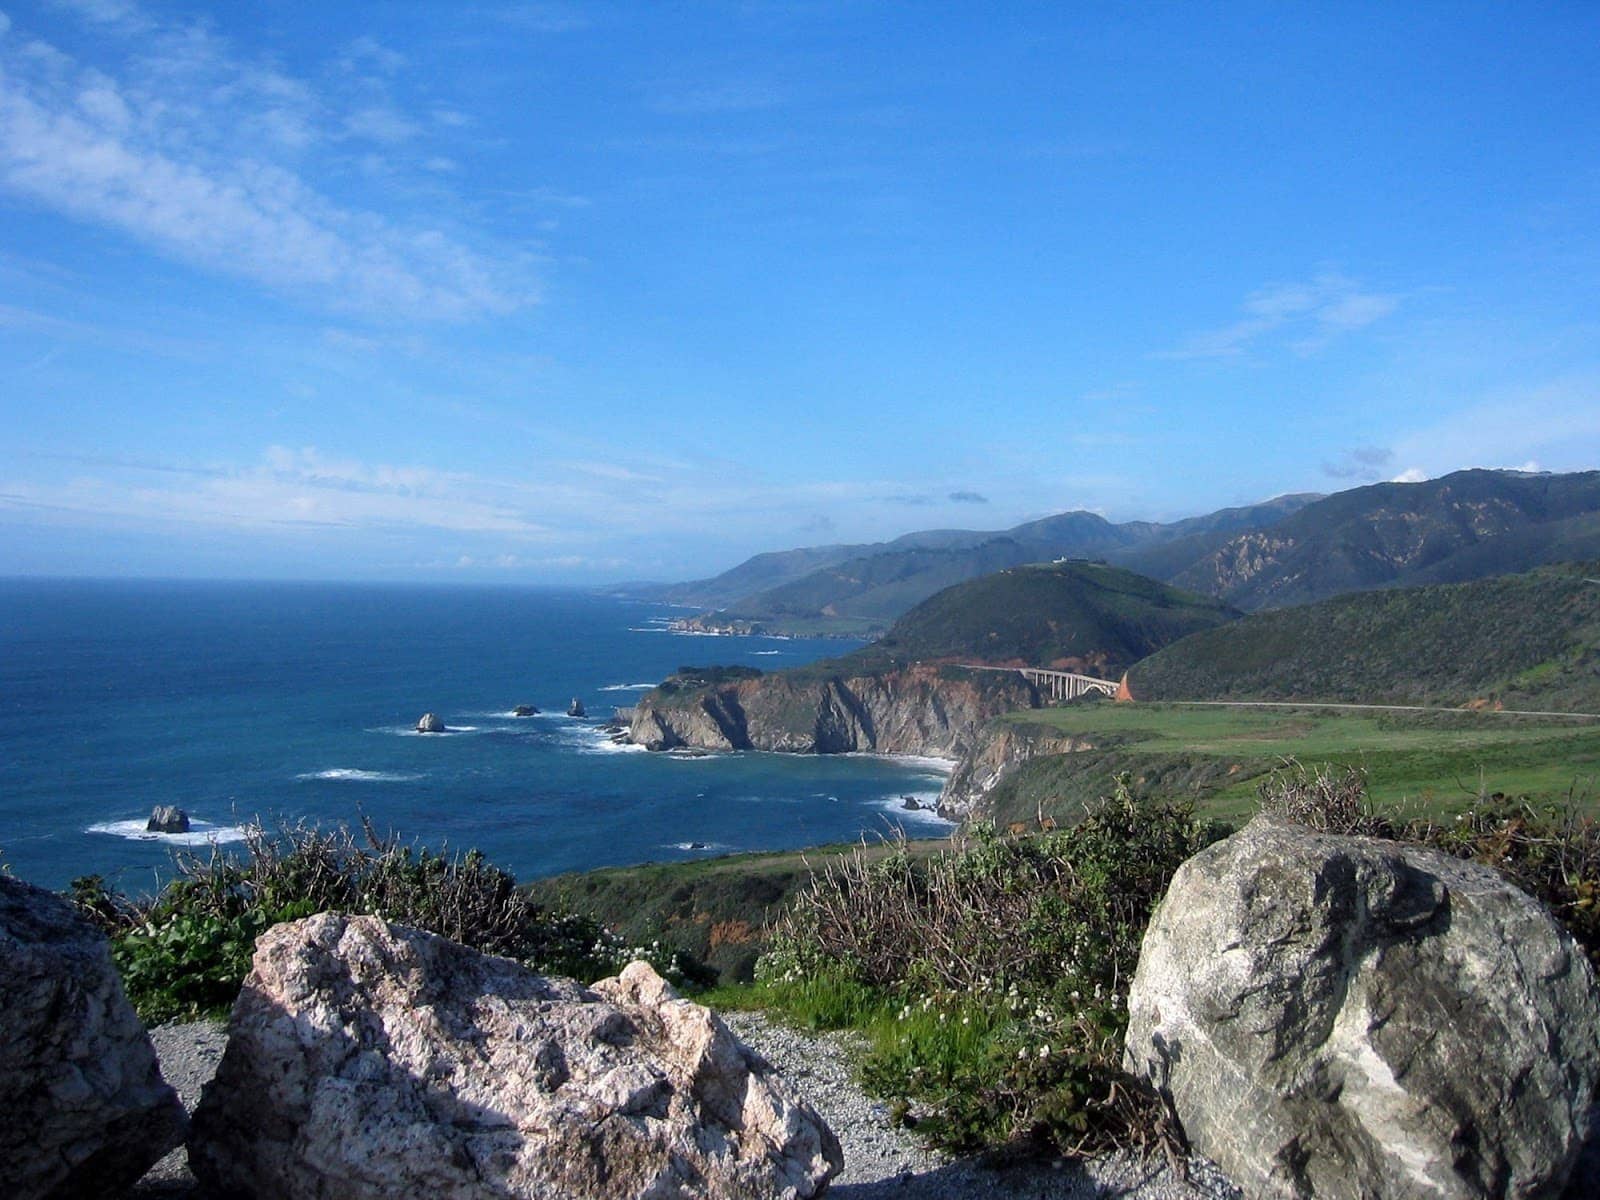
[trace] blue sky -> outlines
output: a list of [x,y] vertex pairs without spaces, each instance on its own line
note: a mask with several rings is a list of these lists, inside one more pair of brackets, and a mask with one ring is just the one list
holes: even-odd
[[1600,465],[1600,6],[1570,5],[650,3],[139,3],[129,0],[0,3],[0,573],[268,576],[564,583],[706,575],[764,548],[881,538],[929,527],[999,528],[1064,508],[1159,520],[1268,497],[1486,465],[1568,470]]

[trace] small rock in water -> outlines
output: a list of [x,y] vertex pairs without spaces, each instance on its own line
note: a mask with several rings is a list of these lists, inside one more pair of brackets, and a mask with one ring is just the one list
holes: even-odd
[[920,810],[924,807],[921,802],[911,795],[905,795],[901,797],[901,805],[902,809],[910,811],[916,811]]
[[163,806],[154,807],[146,825],[147,832],[164,833],[187,833],[190,829],[190,819],[186,811],[175,806]]
[[528,717],[539,714],[539,710],[536,706],[529,704],[519,704],[514,707],[511,714],[516,717]]
[[582,701],[578,698],[574,697],[571,702],[566,711],[566,715],[570,717],[586,717],[586,711]]
[[430,712],[424,714],[418,721],[416,727],[417,732],[424,733],[442,733],[447,731],[446,724],[435,714]]

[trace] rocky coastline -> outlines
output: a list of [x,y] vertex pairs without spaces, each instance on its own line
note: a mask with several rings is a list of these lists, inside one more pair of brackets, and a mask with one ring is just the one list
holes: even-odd
[[800,753],[869,753],[961,758],[985,723],[1004,712],[1041,706],[1039,691],[1019,675],[920,664],[883,673],[848,676],[790,672],[684,687],[671,680],[641,698],[633,710],[628,739],[651,750],[758,750]]

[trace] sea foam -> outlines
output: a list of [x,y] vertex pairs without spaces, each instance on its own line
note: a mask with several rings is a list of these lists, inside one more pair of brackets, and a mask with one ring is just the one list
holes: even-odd
[[131,840],[156,841],[174,845],[199,846],[237,842],[247,838],[249,831],[245,826],[222,826],[191,818],[190,829],[183,833],[159,833],[146,830],[146,818],[99,823],[89,826],[85,832],[107,834]]
[[332,768],[326,770],[299,774],[294,777],[298,780],[316,780],[394,783],[415,781],[424,777],[417,774],[377,771],[352,768]]

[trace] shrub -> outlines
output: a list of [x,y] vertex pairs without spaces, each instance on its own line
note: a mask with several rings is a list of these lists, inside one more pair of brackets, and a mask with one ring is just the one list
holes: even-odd
[[664,975],[678,983],[709,983],[705,969],[682,953],[650,946],[630,946],[590,919],[543,910],[516,886],[514,879],[475,851],[453,857],[380,836],[364,822],[362,838],[343,826],[329,831],[297,824],[270,835],[258,827],[249,831],[241,857],[213,847],[205,854],[182,852],[174,857],[178,876],[153,898],[130,900],[109,891],[97,876],[74,880],[73,897],[79,908],[111,934],[113,955],[135,1008],[146,1022],[219,1014],[229,1007],[249,969],[255,938],[275,924],[325,911],[372,915],[437,933],[484,952],[515,958],[542,972],[572,976],[586,982],[614,973],[634,958],[649,958]]
[[1015,840],[980,831],[951,852],[916,861],[902,851],[874,862],[859,854],[825,870],[795,902],[758,969],[758,986],[771,1003],[805,1020],[860,1029],[869,1039],[864,1080],[940,1143],[963,1150],[1039,1140],[1067,1153],[1093,1153],[1119,1145],[1148,1145],[1166,1135],[1165,1117],[1154,1099],[1120,1072],[1127,994],[1145,927],[1177,866],[1220,832],[1199,823],[1189,805],[1135,801],[1123,779],[1112,798],[1095,803],[1073,827]]

